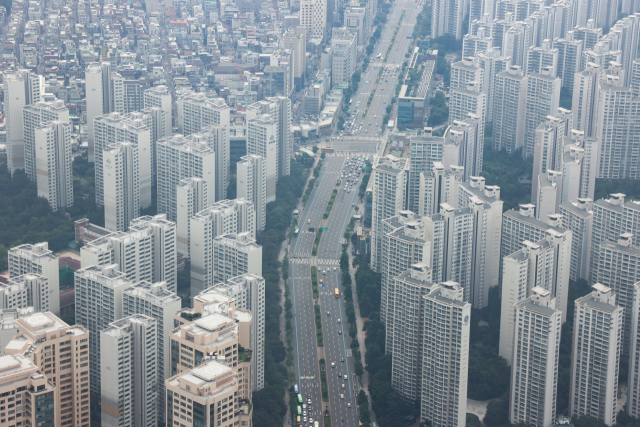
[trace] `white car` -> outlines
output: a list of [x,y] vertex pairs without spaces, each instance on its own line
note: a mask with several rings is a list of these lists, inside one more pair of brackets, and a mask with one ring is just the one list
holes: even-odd
[[332,368],[335,368],[335,362],[332,362],[331,365]]
[[344,399],[344,394],[341,394],[340,397],[342,399]]

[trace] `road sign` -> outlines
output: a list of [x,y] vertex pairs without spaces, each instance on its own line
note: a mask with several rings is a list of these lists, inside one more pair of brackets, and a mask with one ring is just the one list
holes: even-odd
[[329,228],[325,227],[322,227],[321,230],[323,231],[325,231]]

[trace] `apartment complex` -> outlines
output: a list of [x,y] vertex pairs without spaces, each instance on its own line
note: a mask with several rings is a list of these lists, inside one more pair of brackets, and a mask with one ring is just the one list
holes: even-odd
[[9,249],[8,254],[8,266],[10,278],[27,274],[35,273],[48,278],[49,298],[49,310],[55,314],[60,312],[59,283],[59,263],[58,259],[48,248],[48,242],[42,242],[35,244],[25,244]]
[[165,376],[158,377],[158,341],[156,321],[147,315],[137,314],[112,322],[100,332],[101,406],[101,426],[117,427],[128,425],[144,427],[155,427],[159,421],[157,408],[158,394],[158,384]]
[[15,321],[16,325],[20,332],[6,345],[5,354],[20,355],[31,360],[54,388],[55,399],[59,404],[55,413],[56,426],[89,426],[89,388],[90,376],[88,360],[89,356],[89,331],[81,326],[70,326],[50,312],[34,312],[20,316]]

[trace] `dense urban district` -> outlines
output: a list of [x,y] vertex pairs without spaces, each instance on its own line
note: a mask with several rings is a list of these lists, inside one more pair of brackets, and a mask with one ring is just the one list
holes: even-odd
[[0,427],[640,427],[640,0],[0,0]]

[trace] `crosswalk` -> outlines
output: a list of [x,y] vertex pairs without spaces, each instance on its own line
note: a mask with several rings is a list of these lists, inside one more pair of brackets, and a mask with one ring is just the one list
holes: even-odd
[[339,265],[339,260],[337,259],[318,259],[317,264],[320,265]]
[[308,264],[309,262],[309,258],[307,257],[303,257],[298,256],[290,258],[289,257],[289,261],[290,263],[301,264]]

